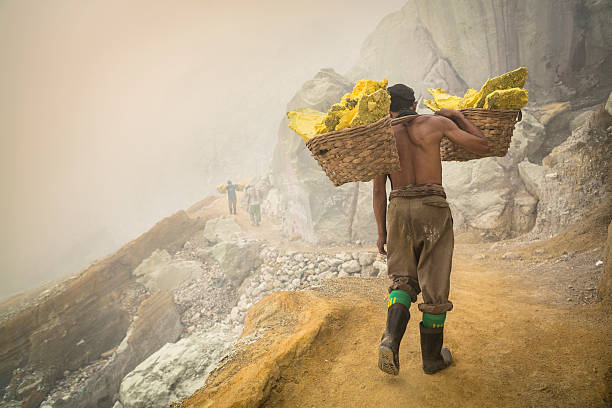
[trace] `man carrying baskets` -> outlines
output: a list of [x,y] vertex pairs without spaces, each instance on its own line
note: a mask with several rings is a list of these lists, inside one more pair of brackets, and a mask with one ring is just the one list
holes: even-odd
[[[420,292],[424,301],[417,306],[423,314],[420,328],[423,371],[428,374],[433,374],[449,366],[452,361],[451,352],[446,348],[442,348],[444,324],[447,312],[453,308],[453,304],[449,301],[450,277],[454,241],[452,216],[442,184],[442,171],[440,153],[440,142],[444,137],[474,153],[484,156],[490,150],[482,131],[464,117],[461,112],[450,109],[440,109],[433,115],[418,115],[412,121],[393,126],[393,130],[399,155],[401,170],[391,174],[376,176],[373,185],[373,200],[374,212],[378,227],[378,247],[380,254],[387,255],[388,275],[392,282],[389,291],[387,322],[379,347],[379,367],[383,372],[395,375],[399,373],[399,346],[410,317],[409,307]],[[388,88],[391,98],[390,115],[394,118],[416,114],[416,103],[413,90],[405,85],[398,84]],[[391,185],[387,218],[386,177],[390,177]]]

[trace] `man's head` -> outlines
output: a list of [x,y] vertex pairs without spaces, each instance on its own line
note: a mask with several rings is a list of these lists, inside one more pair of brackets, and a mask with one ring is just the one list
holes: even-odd
[[227,185],[231,185],[232,184],[231,180],[228,180],[227,183]]
[[396,84],[388,88],[391,99],[390,111],[391,111],[393,117],[397,116],[398,113],[404,110],[416,110],[417,101],[416,103],[413,89],[403,84]]

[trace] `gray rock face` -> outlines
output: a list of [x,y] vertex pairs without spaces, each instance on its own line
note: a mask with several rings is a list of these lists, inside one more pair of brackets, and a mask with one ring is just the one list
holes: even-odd
[[539,199],[543,186],[545,182],[545,170],[543,166],[532,163],[528,161],[524,161],[518,164],[519,175],[524,183],[527,190],[531,195]]
[[606,97],[612,84],[612,78],[606,70],[612,54],[612,5],[608,2],[585,2],[574,0],[561,3],[553,0],[521,0],[513,2],[492,2],[475,7],[472,1],[464,0],[449,2],[442,0],[409,0],[401,10],[386,17],[363,44],[360,60],[347,76],[353,80],[362,77],[387,77],[391,83],[402,82],[413,86],[419,95],[425,95],[426,87],[441,87],[452,92],[463,92],[468,87],[480,87],[488,77],[506,72],[520,66],[527,66],[530,71],[527,86],[531,100],[539,103],[564,100],[571,98],[591,99],[591,104]]
[[206,378],[220,360],[229,350],[239,335],[239,329],[232,326],[218,325],[207,332],[194,335],[174,343],[169,343],[165,345],[142,362],[132,371],[123,378],[120,388],[120,399],[124,408],[135,408],[166,407],[172,402],[189,396],[205,383]]
[[[536,175],[532,179],[537,179],[539,199],[536,223],[532,232],[539,237],[553,236],[582,218],[606,200],[609,194],[606,189],[609,181],[612,158],[612,128],[606,127],[606,123],[612,123],[612,118],[602,109],[593,110],[585,125],[574,130],[571,136],[544,158],[540,169],[536,169],[532,166],[521,165],[524,174],[531,167],[531,172]],[[601,115],[608,115],[606,119]]]
[[180,318],[171,294],[165,291],[158,291],[143,302],[138,310],[137,319],[134,320],[121,344],[111,353],[109,358],[103,364],[92,376],[86,379],[81,391],[66,398],[55,396],[52,406],[60,408],[112,406],[113,398],[118,389],[122,378],[133,369],[142,361],[168,342],[173,342],[178,339],[183,329]]

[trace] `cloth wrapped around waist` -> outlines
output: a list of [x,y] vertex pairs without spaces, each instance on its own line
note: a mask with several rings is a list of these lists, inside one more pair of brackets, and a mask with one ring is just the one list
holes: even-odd
[[446,199],[446,195],[442,185],[433,183],[429,183],[427,184],[414,184],[405,186],[401,186],[396,189],[394,189],[390,192],[389,199],[392,199],[398,197],[405,197],[409,198],[420,197],[435,195],[443,197]]

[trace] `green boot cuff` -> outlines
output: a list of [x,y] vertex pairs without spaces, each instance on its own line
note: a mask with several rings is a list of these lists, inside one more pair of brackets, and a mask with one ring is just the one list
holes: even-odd
[[423,312],[423,326],[427,328],[443,328],[446,317],[446,312],[445,312],[441,314],[436,314],[436,315]]
[[411,303],[411,299],[410,295],[406,292],[398,289],[399,290],[394,290],[389,294],[388,303],[388,307],[396,303],[400,303],[404,305],[408,308],[410,308]]

